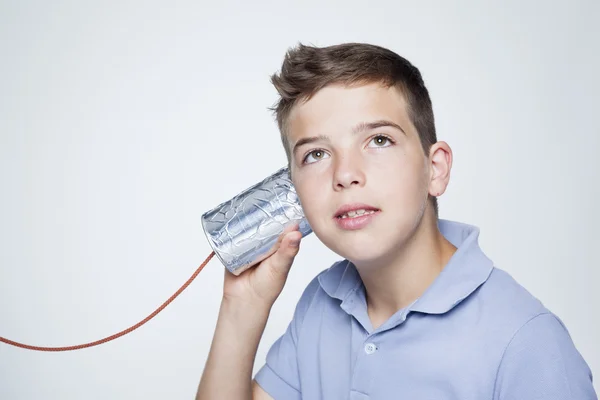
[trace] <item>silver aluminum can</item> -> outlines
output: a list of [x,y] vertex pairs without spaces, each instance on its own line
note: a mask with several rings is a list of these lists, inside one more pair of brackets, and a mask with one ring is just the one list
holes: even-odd
[[263,260],[276,251],[275,245],[280,235],[288,225],[299,224],[299,231],[305,236],[312,232],[303,212],[299,199],[289,176],[288,168],[284,167],[262,181],[245,190],[230,200],[223,203],[202,215],[201,220],[203,229],[210,244],[216,255],[227,269],[235,275],[239,274]]

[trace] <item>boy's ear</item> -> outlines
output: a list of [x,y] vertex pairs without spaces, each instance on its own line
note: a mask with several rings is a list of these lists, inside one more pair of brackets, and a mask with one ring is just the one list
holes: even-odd
[[453,158],[452,151],[449,145],[446,142],[440,141],[431,146],[429,156],[430,164],[430,171],[429,194],[432,196],[437,197],[444,193],[449,182]]

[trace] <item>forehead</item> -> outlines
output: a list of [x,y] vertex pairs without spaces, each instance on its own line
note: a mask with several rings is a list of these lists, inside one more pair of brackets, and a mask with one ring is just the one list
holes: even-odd
[[413,129],[412,124],[409,118],[405,98],[398,88],[384,86],[378,83],[357,86],[331,85],[322,89],[307,101],[295,105],[290,114],[288,121],[288,134],[291,142],[308,134],[332,134],[338,131],[347,131],[358,123],[374,120],[389,120],[398,124],[408,131]]

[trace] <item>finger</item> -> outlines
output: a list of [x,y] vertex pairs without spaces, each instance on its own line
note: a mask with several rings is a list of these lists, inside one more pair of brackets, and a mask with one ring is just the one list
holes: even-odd
[[299,250],[299,246],[302,236],[301,232],[297,231],[292,231],[283,236],[281,244],[276,252],[268,259],[271,268],[279,273],[287,274],[293,262],[293,261]]
[[275,242],[271,248],[272,251],[276,251],[280,248],[284,238],[287,234],[291,232],[298,231],[299,229],[299,223],[295,223],[285,226],[282,232],[278,237],[276,242]]
[[293,222],[295,223],[290,223],[290,224],[285,226],[283,232],[281,233],[280,238],[284,237],[287,233],[300,230],[299,229],[299,223],[297,222]]

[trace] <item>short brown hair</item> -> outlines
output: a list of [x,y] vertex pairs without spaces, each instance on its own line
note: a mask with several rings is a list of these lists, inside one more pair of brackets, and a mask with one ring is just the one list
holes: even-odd
[[[379,82],[388,87],[395,86],[403,95],[407,103],[407,112],[419,135],[425,155],[428,155],[431,145],[437,142],[433,111],[430,97],[419,70],[407,60],[390,50],[376,45],[361,43],[347,43],[324,47],[307,46],[300,43],[297,47],[289,49],[285,56],[280,73],[271,76],[271,81],[280,95],[279,100],[271,109],[275,114],[289,166],[291,161],[290,146],[287,135],[287,121],[293,106],[302,101],[307,101],[321,89],[330,84],[356,85]],[[438,212],[437,199],[432,196],[432,203],[436,216]]]

